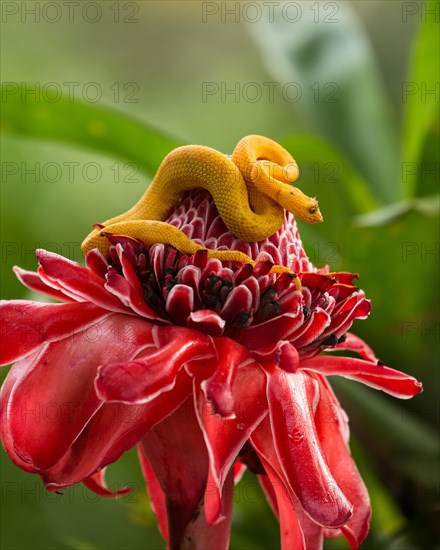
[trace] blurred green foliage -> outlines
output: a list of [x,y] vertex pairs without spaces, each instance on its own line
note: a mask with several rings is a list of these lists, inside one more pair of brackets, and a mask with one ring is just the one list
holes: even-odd
[[[137,200],[165,154],[179,144],[198,142],[229,152],[240,137],[249,133],[262,133],[278,140],[293,153],[301,169],[299,184],[307,194],[317,196],[326,221],[321,225],[300,227],[305,246],[314,264],[361,273],[360,285],[374,304],[369,321],[355,325],[354,331],[368,341],[387,365],[413,374],[424,383],[425,393],[408,402],[400,402],[346,380],[334,380],[335,389],[350,417],[354,455],[369,488],[373,509],[372,531],[363,547],[370,549],[420,549],[436,547],[439,480],[438,473],[439,449],[437,434],[439,381],[438,377],[439,167],[439,2],[297,2],[301,15],[295,23],[279,10],[262,9],[256,21],[240,7],[237,17],[223,16],[234,4],[198,2],[97,2],[104,15],[94,24],[78,12],[71,23],[65,17],[53,25],[41,10],[39,21],[13,10],[3,18],[3,41],[11,46],[3,58],[2,121],[2,296],[36,298],[17,283],[10,272],[13,264],[34,268],[33,250],[40,245],[80,261],[79,244],[92,223],[125,210]],[[37,477],[22,473],[1,453],[1,545],[5,550],[36,549],[163,548],[133,452],[129,452],[109,470],[110,484],[132,483],[133,495],[120,501],[98,499],[80,485],[65,491],[63,496],[46,492]],[[279,543],[278,527],[253,476],[247,474],[237,488],[231,545],[234,550],[275,548]],[[273,98],[265,93],[257,102],[243,92],[251,82],[264,91],[267,81],[276,84]],[[293,82],[302,96],[291,102],[280,91]],[[28,95],[24,83],[48,85],[46,94]],[[102,93],[98,101],[91,101],[86,92],[88,82]],[[77,82],[77,97],[66,96],[67,82]],[[338,538],[325,544],[328,549],[347,548]],[[207,16],[206,5],[219,9]],[[225,93],[238,85],[239,95]],[[24,3],[8,2],[22,11]]]

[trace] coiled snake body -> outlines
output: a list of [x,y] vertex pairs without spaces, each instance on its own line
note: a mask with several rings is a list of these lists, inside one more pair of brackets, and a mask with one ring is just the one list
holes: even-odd
[[[237,237],[250,242],[258,242],[274,234],[284,223],[284,208],[309,223],[316,223],[323,220],[316,200],[307,196],[298,189],[288,184],[298,178],[298,168],[296,162],[286,150],[274,141],[261,136],[252,135],[244,138],[237,144],[231,158],[209,147],[194,145],[179,147],[165,157],[148,189],[137,203],[125,213],[110,219],[89,234],[82,244],[84,254],[96,247],[106,256],[110,243],[105,234],[115,234],[139,239],[147,245],[158,243],[169,244],[186,254],[192,254],[204,248],[190,239],[177,228],[164,222],[185,191],[197,188],[203,188],[210,192],[218,211],[229,231]],[[226,251],[208,250],[208,256],[222,260],[255,263],[246,255],[238,251]],[[273,271],[282,272],[288,270],[282,266],[274,266]]]

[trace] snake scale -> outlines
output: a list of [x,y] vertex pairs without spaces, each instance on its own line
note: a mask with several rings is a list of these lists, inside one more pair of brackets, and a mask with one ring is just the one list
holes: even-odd
[[[212,196],[217,209],[229,231],[237,237],[248,242],[258,242],[269,237],[279,230],[284,221],[284,208],[308,223],[317,223],[323,220],[316,200],[307,196],[299,189],[290,185],[299,175],[298,167],[294,159],[281,145],[263,136],[251,135],[240,140],[230,157],[206,146],[190,145],[179,147],[168,154],[162,162],[152,182],[140,200],[128,211],[105,222],[91,232],[82,243],[83,254],[96,247],[106,256],[110,243],[104,234],[115,234],[139,239],[148,246],[157,243],[169,244],[185,254],[193,254],[204,248],[190,239],[176,227],[164,222],[186,191],[198,188],[206,189]],[[235,261],[255,264],[253,260],[242,252],[231,250],[226,251],[208,250],[208,256],[227,261]],[[290,271],[283,266],[274,266],[271,271],[278,272]]]

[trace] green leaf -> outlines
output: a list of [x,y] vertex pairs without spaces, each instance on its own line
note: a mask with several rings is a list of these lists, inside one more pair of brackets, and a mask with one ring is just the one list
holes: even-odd
[[355,435],[350,435],[350,448],[357,466],[368,489],[373,512],[372,517],[372,528],[376,534],[380,536],[389,535],[398,532],[405,524],[405,518],[391,495],[383,485],[376,474],[369,458],[367,450],[364,448]]
[[436,380],[438,348],[438,312],[439,290],[437,283],[438,277],[439,248],[438,237],[438,213],[421,213],[420,206],[417,210],[413,208],[394,216],[390,215],[385,223],[372,223],[360,225],[353,225],[339,243],[344,259],[343,269],[361,274],[358,285],[365,290],[367,297],[372,301],[372,312],[367,323],[356,322],[353,331],[363,337],[375,350],[378,356],[389,366],[412,374],[424,382],[425,392],[410,402],[408,406],[414,406],[424,418],[435,405],[437,398]]
[[421,214],[425,216],[438,216],[440,209],[440,195],[433,195],[435,196],[410,199],[395,203],[382,208],[356,217],[355,224],[359,227],[380,226],[395,221],[399,218],[413,211]]
[[279,141],[296,159],[300,167],[300,176],[297,184],[310,192],[314,188],[320,199],[322,193],[325,204],[329,200],[331,205],[336,200],[341,203],[352,213],[364,213],[377,208],[379,204],[370,191],[368,184],[347,159],[332,145],[328,141],[312,135],[295,135]]
[[[403,160],[402,197],[409,197],[416,194],[418,182],[423,175],[424,164],[420,162],[427,137],[432,132],[438,134],[439,92],[440,42],[440,28],[437,21],[440,5],[440,0],[431,0],[421,5],[420,13],[424,15],[420,28],[419,34],[414,46],[410,68],[407,80],[403,85],[402,99],[405,104],[403,142]],[[436,154],[437,162],[434,166],[438,172],[438,148]]]
[[300,222],[301,235],[310,259],[317,267],[328,263],[334,271],[343,265],[342,252],[340,245],[341,238],[345,235],[351,226],[355,216],[374,210],[378,207],[378,203],[372,195],[366,182],[345,158],[334,147],[324,140],[314,136],[306,135],[296,135],[281,140],[281,144],[291,153],[298,163],[300,170],[300,176],[295,184],[305,193],[310,196],[316,196],[319,201],[324,220],[322,224],[312,225]]
[[280,548],[280,541],[279,524],[268,504],[267,500],[256,476],[247,471],[240,482],[235,486],[234,493],[234,501],[230,550],[263,550],[267,548]]
[[362,440],[388,456],[392,457],[394,467],[413,478],[428,486],[433,486],[437,483],[436,474],[436,468],[440,455],[440,448],[436,431],[425,424],[409,413],[402,410],[398,403],[385,398],[376,391],[352,381],[344,380],[339,377],[331,377],[331,382],[348,413],[352,424],[356,433]]
[[2,97],[2,132],[38,139],[74,144],[135,163],[138,168],[149,174],[154,174],[163,158],[173,149],[182,144],[164,134],[162,132],[124,114],[91,104],[71,101],[68,97],[52,96],[49,92],[41,96],[28,96],[24,102],[19,92],[11,93],[5,84],[1,89]]
[[[399,191],[396,185],[398,165],[398,148],[397,139],[391,123],[390,112],[379,77],[370,43],[359,20],[348,2],[339,3],[298,2],[294,3],[301,19],[294,23],[294,9],[276,10],[271,21],[268,15],[247,27],[261,51],[269,74],[277,80],[284,99],[293,109],[296,119],[312,131],[324,136],[340,148],[358,168],[374,187],[376,194],[386,200],[396,200]],[[292,121],[286,121],[290,127]]]

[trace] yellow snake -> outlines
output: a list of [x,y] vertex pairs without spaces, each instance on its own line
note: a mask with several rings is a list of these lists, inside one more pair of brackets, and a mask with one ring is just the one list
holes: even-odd
[[[297,164],[290,154],[276,142],[262,136],[250,135],[239,141],[231,158],[209,147],[194,145],[183,146],[175,149],[165,157],[148,189],[137,203],[125,213],[105,221],[103,226],[93,230],[82,243],[83,254],[96,247],[106,256],[110,243],[105,234],[115,234],[140,239],[148,246],[157,243],[169,244],[186,254],[192,254],[205,248],[194,242],[177,228],[164,222],[185,192],[197,188],[206,189],[211,195],[219,213],[229,231],[237,237],[248,242],[258,242],[267,238],[279,230],[284,221],[284,208],[308,223],[317,223],[323,221],[317,202],[289,184],[297,179],[299,173]],[[240,251],[226,251],[208,250],[208,256],[227,261],[235,261],[256,264],[253,260]],[[283,266],[274,266],[272,272],[285,272],[289,270]]]

